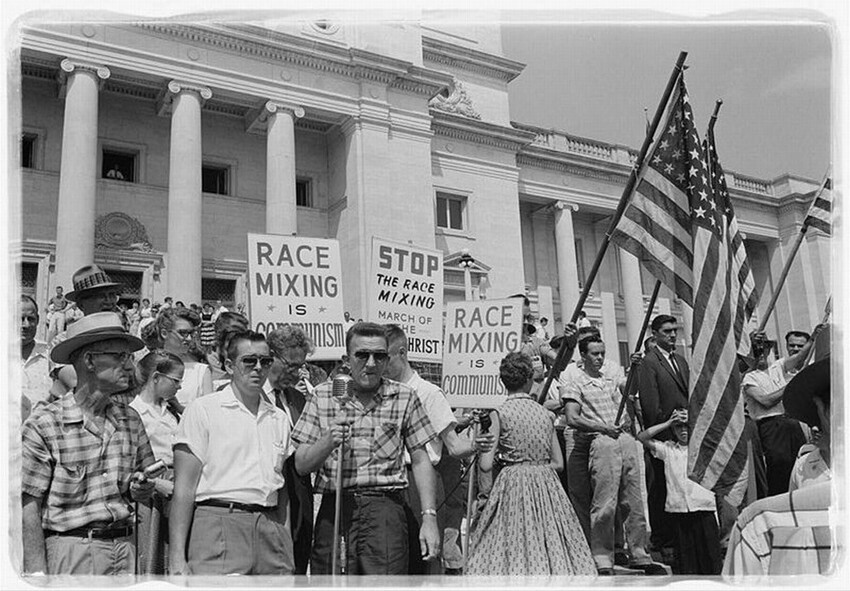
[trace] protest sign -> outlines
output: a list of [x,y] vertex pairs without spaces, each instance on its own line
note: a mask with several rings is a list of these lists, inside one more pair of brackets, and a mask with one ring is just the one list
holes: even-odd
[[339,359],[345,352],[345,337],[339,245],[336,240],[260,234],[248,234],[248,268],[249,300],[251,325],[254,330],[266,334],[286,323],[301,327],[311,339],[316,349],[309,359]]
[[405,332],[408,338],[408,358],[413,361],[440,362],[442,358],[443,267],[442,252],[406,244],[395,243],[373,236],[372,247],[371,272],[369,278],[368,320],[384,324],[398,324]]
[[447,307],[443,365],[442,388],[451,407],[480,408],[497,408],[505,399],[507,393],[499,378],[499,364],[507,353],[520,350],[522,343],[522,299],[513,298],[504,300],[487,300],[471,302],[450,302]]

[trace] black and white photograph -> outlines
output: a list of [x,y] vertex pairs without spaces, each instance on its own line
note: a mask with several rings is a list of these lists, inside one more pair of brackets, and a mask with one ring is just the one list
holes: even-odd
[[824,0],[809,6],[758,7],[728,2],[699,11],[664,3],[613,6],[322,6],[176,2],[59,4],[42,0],[15,3],[3,17],[5,120],[4,302],[20,324],[6,326],[5,528],[0,556],[2,587],[307,587],[586,588],[679,586],[847,588],[846,406],[843,402],[845,261],[842,197],[847,160],[847,8]]

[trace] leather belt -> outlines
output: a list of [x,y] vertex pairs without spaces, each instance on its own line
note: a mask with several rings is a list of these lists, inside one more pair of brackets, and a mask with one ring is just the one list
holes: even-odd
[[258,504],[249,504],[222,500],[214,499],[207,499],[196,503],[196,506],[208,506],[228,509],[232,512],[233,510],[252,513],[259,512],[269,512],[275,510],[277,506],[266,506]]
[[85,526],[65,531],[45,530],[45,536],[55,536],[78,537],[92,539],[114,539],[124,537],[130,537],[133,533],[133,525],[114,526],[114,525],[105,527],[89,527]]
[[403,493],[405,489],[393,488],[352,488],[343,490],[343,495],[356,498],[361,497],[383,497],[398,500],[404,500]]

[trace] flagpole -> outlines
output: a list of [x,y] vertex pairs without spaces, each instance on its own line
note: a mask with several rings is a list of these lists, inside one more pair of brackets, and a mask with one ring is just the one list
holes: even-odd
[[[820,324],[826,324],[828,321],[831,314],[831,310],[832,306],[831,302],[832,300],[831,295],[827,301],[825,306],[824,315],[822,320]],[[815,344],[817,343],[813,342],[811,347],[810,347],[805,359],[803,362],[801,367],[805,367],[809,362],[815,351]],[[820,334],[815,334],[814,339],[816,341]]]
[[[586,301],[614,232],[636,187],[638,177],[643,166],[646,155],[651,145],[676,83],[679,79],[683,70],[687,52],[682,50],[679,55],[653,119],[628,180],[592,267],[585,280],[583,288],[569,321],[574,324]],[[542,404],[547,396],[549,388],[555,376],[554,369],[561,366],[565,358],[571,357],[574,349],[574,344],[568,343],[568,339],[564,338],[561,343],[556,359],[550,368],[537,402]]]
[[[799,232],[791,248],[789,256],[786,259],[784,267],[775,287],[773,293],[757,329],[756,332],[763,332],[766,326],[768,320],[773,310],[783,287],[791,266],[808,229],[808,215],[807,215]],[[821,184],[819,189],[811,202],[814,204],[824,191],[829,179],[829,173],[828,171]]]
[[[654,288],[648,304],[643,322],[635,347],[635,352],[640,352],[642,347],[645,334],[650,321],[657,297],[660,290],[661,284],[661,280],[656,280]],[[633,391],[636,387],[637,381],[636,373],[637,365],[631,361],[624,394],[621,399],[620,404],[614,425],[620,424],[619,423],[627,401],[634,393]]]

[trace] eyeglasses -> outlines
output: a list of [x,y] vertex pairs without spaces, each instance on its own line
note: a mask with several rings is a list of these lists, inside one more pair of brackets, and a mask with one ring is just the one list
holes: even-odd
[[182,382],[183,380],[167,374],[159,372],[155,372],[155,375],[158,375],[166,378],[172,381],[177,387],[181,387],[182,386]]
[[177,335],[180,339],[184,340],[194,338],[197,333],[197,329],[192,329],[190,330],[173,330],[172,332]]
[[128,351],[89,351],[88,353],[95,355],[111,355],[115,357],[123,364],[132,359],[133,357],[133,353]]
[[384,351],[375,351],[361,350],[353,353],[353,356],[359,361],[364,363],[368,362],[369,358],[372,357],[376,363],[382,363],[387,361],[389,357],[388,352]]
[[274,361],[274,357],[270,356],[258,356],[252,355],[243,357],[237,360],[242,365],[245,370],[251,370],[255,368],[257,363],[259,362],[261,368],[266,369],[270,368]]

